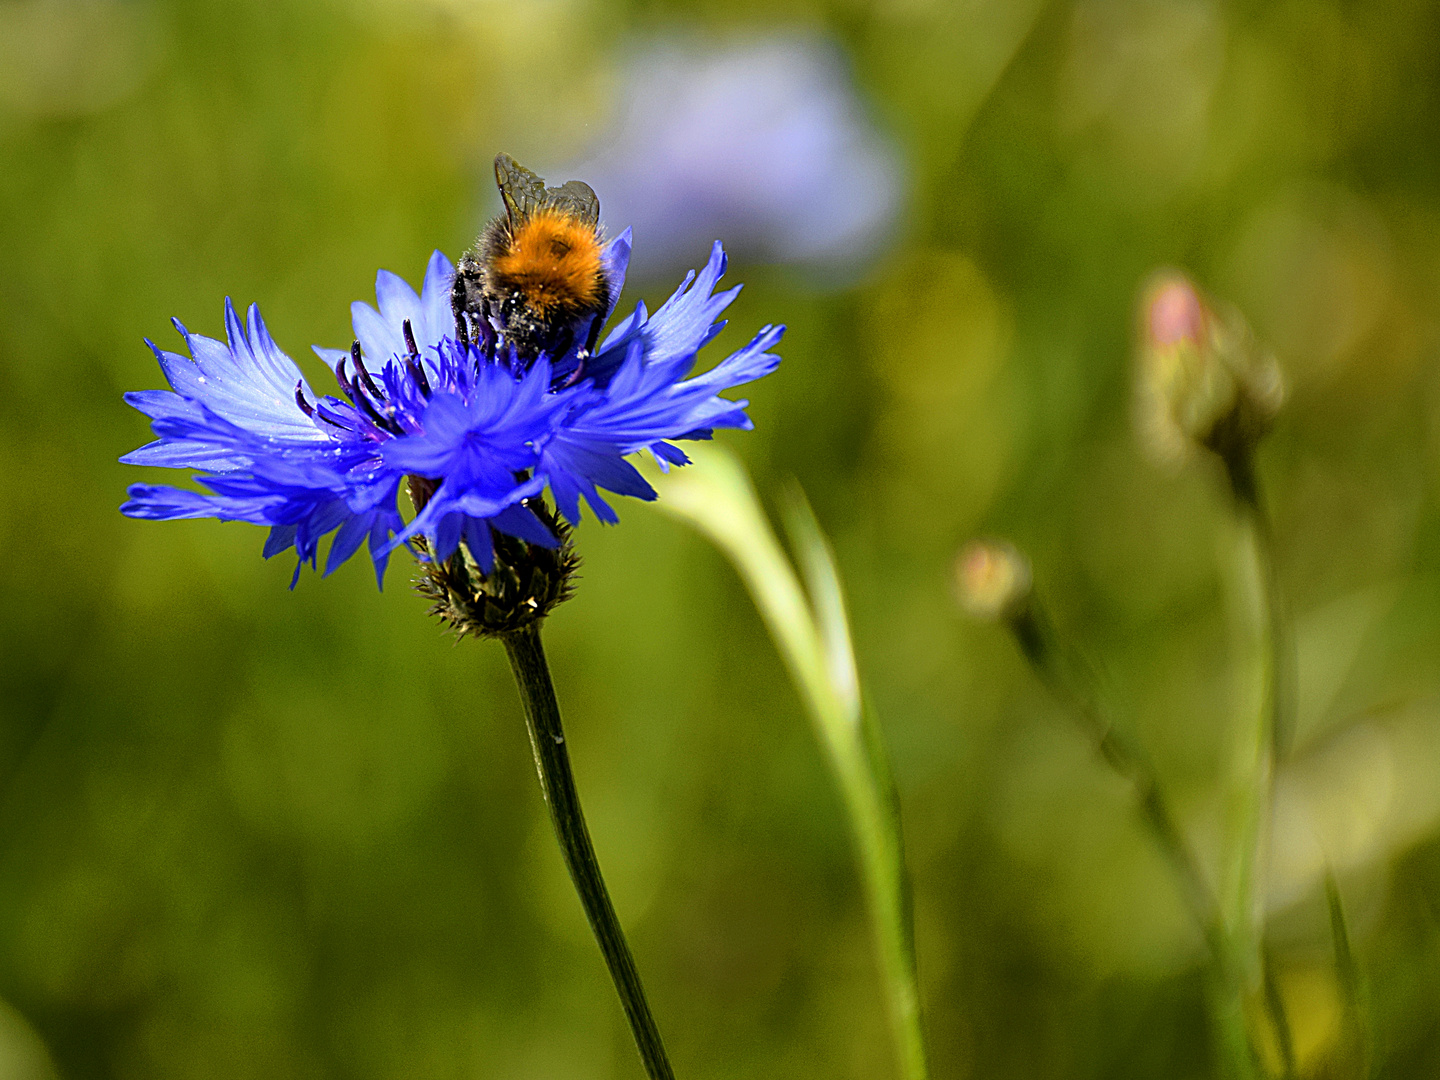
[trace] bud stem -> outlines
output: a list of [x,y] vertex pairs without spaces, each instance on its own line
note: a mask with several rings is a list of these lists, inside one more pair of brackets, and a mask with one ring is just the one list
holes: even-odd
[[648,1076],[653,1080],[674,1080],[674,1075],[644,993],[639,974],[610,899],[591,842],[571,770],[558,704],[536,622],[502,637],[522,699],[531,746],[543,794],[568,869],[623,1006]]
[[1275,772],[1287,753],[1292,735],[1291,717],[1293,653],[1278,576],[1274,532],[1263,501],[1251,448],[1239,446],[1221,455],[1234,499],[1240,535],[1241,576],[1255,580],[1260,658],[1261,700],[1254,721],[1237,747],[1240,771],[1235,778],[1233,832],[1226,912],[1231,938],[1232,962],[1246,982],[1260,981],[1266,1014],[1272,1026],[1285,1078],[1293,1076],[1295,1065],[1293,1039],[1264,938],[1264,862],[1268,852]]
[[1258,1073],[1247,1027],[1242,983],[1238,976],[1221,908],[1174,816],[1158,776],[1143,749],[1115,727],[1097,705],[1093,676],[1079,658],[1063,649],[1037,600],[1031,595],[1025,606],[1006,620],[1023,654],[1052,693],[1070,708],[1077,722],[1108,766],[1131,785],[1142,818],[1158,848],[1174,874],[1182,896],[1204,940],[1209,957],[1210,1013],[1223,1075],[1229,1080],[1252,1080]]
[[1242,522],[1249,529],[1260,574],[1263,593],[1266,643],[1270,656],[1265,719],[1268,724],[1273,757],[1277,764],[1285,759],[1292,736],[1290,712],[1293,656],[1286,625],[1283,600],[1279,584],[1273,527],[1262,500],[1252,454],[1247,451],[1224,455],[1226,471]]
[[1216,901],[1194,856],[1176,822],[1158,777],[1143,750],[1114,727],[1100,712],[1089,689],[1081,685],[1076,662],[1063,658],[1048,621],[1032,596],[1026,607],[1010,619],[1010,626],[1024,655],[1051,691],[1071,709],[1078,723],[1108,766],[1132,786],[1141,816],[1175,875],[1183,897],[1213,959],[1222,961],[1224,936]]

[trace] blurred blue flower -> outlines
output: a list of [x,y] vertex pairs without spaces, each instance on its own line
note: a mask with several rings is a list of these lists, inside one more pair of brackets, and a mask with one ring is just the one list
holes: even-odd
[[[432,255],[420,293],[389,271],[377,275],[377,309],[359,301],[351,307],[356,342],[350,351],[315,348],[332,370],[343,397],[319,396],[271,337],[254,305],[244,325],[226,300],[226,343],[191,333],[176,322],[190,356],[153,348],[172,390],[127,393],[126,401],[150,418],[157,440],[121,458],[122,463],[198,469],[203,492],[136,483],[121,510],[131,517],[154,519],[210,517],[269,525],[265,557],[295,547],[300,561],[316,567],[321,539],[334,531],[324,573],[329,574],[366,542],[381,581],[390,552],[413,538],[424,535],[430,557],[443,560],[463,541],[485,574],[494,566],[490,529],[552,548],[559,540],[525,504],[549,486],[565,519],[578,524],[582,497],[602,521],[618,520],[598,489],[652,500],[656,493],[625,457],[649,449],[663,468],[689,460],[670,440],[709,438],[715,428],[751,428],[744,403],[717,394],[771,372],[780,360],[769,352],[784,328],[766,326],[749,344],[703,374],[687,379],[699,350],[725,325],[717,319],[740,289],[714,293],[727,261],[718,242],[704,270],[691,274],[653,316],[640,304],[589,357],[575,347],[525,363],[483,322],[476,341],[458,337],[449,294],[454,267],[442,253]],[[631,251],[629,231],[607,244],[603,261],[619,295]],[[398,510],[399,483],[408,477],[422,496],[418,514],[407,524]]]
[[754,261],[801,264],[831,276],[853,274],[877,255],[894,231],[901,207],[901,170],[896,153],[867,119],[840,51],[823,41],[803,38],[773,38],[722,49],[677,39],[664,39],[637,50],[627,68],[616,127],[601,140],[598,155],[556,173],[585,176],[598,193],[609,220],[629,222],[642,242],[635,269],[646,279],[682,268],[688,252],[723,235],[736,255]]

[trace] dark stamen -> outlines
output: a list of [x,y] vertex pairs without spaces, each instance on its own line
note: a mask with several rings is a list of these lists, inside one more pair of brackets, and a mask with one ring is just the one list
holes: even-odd
[[357,397],[356,402],[374,423],[378,427],[392,434],[403,435],[403,431],[395,421],[384,416],[380,413],[365,394],[361,393]]
[[313,419],[315,416],[315,410],[304,397],[302,389],[303,385],[303,381],[297,381],[295,392],[295,401],[299,408],[309,417]]
[[[410,320],[406,319],[402,323],[402,331],[408,352],[406,367],[413,380],[426,398],[430,398],[431,390],[426,378]],[[468,348],[468,339],[463,318],[460,314],[456,314],[457,335],[461,341],[462,347]]]
[[350,425],[346,423],[335,414],[322,403],[316,407],[316,411],[321,420],[339,429],[348,431],[353,430]]
[[[356,392],[349,399],[361,407],[369,418],[374,420],[374,426],[382,431],[390,432],[390,435],[406,435],[395,420],[383,416],[379,409],[374,408],[374,404],[366,394],[360,384],[356,383],[353,388]],[[339,362],[344,364],[344,359]]]
[[415,360],[407,360],[407,370],[423,395],[428,399],[431,395],[431,389],[421,363]]
[[349,379],[346,373],[345,366],[345,360],[343,357],[337,364],[335,369],[337,381],[340,387],[345,394],[353,403],[355,399],[355,390],[354,385]]
[[380,390],[364,365],[361,357],[359,341],[352,343],[351,354],[358,378],[373,397],[378,401],[385,401],[385,396]]

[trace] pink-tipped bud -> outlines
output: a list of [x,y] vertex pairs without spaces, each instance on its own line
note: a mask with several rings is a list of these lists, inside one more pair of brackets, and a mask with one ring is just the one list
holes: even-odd
[[1207,336],[1206,311],[1198,293],[1190,281],[1180,275],[1161,277],[1155,284],[1146,307],[1148,337],[1155,347],[1170,347],[1184,343],[1198,348]]
[[1185,274],[1172,270],[1156,273],[1141,292],[1137,376],[1137,422],[1151,450],[1163,460],[1180,460],[1198,445],[1227,457],[1249,452],[1271,424],[1283,397],[1280,375],[1273,358],[1259,349],[1242,317],[1233,310],[1218,311]]
[[955,580],[958,599],[968,613],[979,619],[992,620],[1013,618],[1025,609],[1030,594],[1032,579],[1029,563],[1019,551],[1005,541],[981,540],[970,543],[958,554],[955,565]]

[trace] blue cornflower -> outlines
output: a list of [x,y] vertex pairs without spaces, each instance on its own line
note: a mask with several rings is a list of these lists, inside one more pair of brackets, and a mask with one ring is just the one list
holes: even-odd
[[[457,323],[451,306],[452,263],[438,251],[431,257],[420,293],[385,270],[376,277],[377,308],[358,302],[351,307],[356,341],[349,352],[315,348],[333,371],[341,396],[318,395],[272,338],[253,305],[244,324],[226,300],[226,343],[192,333],[176,321],[190,356],[153,348],[172,390],[128,393],[125,400],[150,418],[157,440],[121,458],[125,463],[197,469],[204,492],[143,484],[132,485],[122,512],[143,519],[210,517],[269,525],[265,557],[295,547],[302,564],[316,566],[321,539],[334,531],[324,570],[328,574],[367,543],[379,580],[395,547],[414,544],[432,565],[452,560],[461,544],[482,575],[493,574],[499,540],[558,550],[567,529],[538,499],[548,485],[565,522],[579,523],[582,498],[602,521],[618,520],[599,490],[651,500],[657,494],[625,458],[648,449],[663,467],[689,461],[674,441],[709,438],[715,428],[751,428],[744,401],[726,400],[719,392],[764,376],[780,362],[769,352],[784,328],[766,326],[749,344],[701,375],[688,378],[699,350],[725,325],[718,318],[740,289],[714,293],[727,261],[718,242],[704,270],[691,274],[653,316],[641,304],[591,353],[571,343],[560,354],[523,358],[505,343],[502,326]],[[601,265],[611,285],[607,319],[624,280],[630,249],[629,230],[605,246]],[[397,507],[401,481],[407,483],[418,512],[407,524]]]
[[799,265],[821,280],[844,282],[870,266],[893,239],[902,214],[905,186],[903,163],[894,145],[874,123],[841,51],[831,42],[805,34],[782,33],[723,43],[672,33],[633,41],[618,81],[613,120],[596,140],[596,155],[566,171],[589,179],[615,219],[630,222],[646,241],[635,270],[648,281],[688,265],[696,246],[724,234],[731,251],[753,260]]

